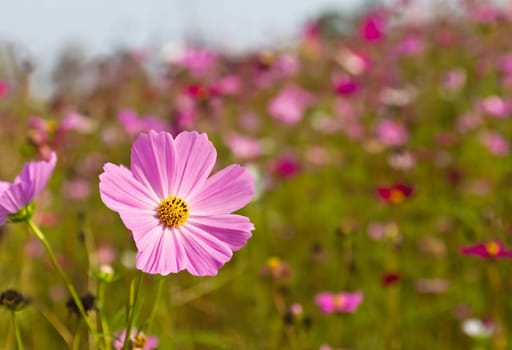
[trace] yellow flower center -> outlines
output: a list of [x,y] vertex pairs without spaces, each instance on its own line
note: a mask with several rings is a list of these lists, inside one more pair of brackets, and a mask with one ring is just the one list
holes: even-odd
[[392,189],[390,195],[390,201],[393,203],[400,203],[404,201],[405,197],[404,193],[401,191],[397,189]]
[[181,225],[187,221],[189,214],[189,208],[187,203],[181,198],[175,196],[171,196],[166,199],[162,200],[156,209],[158,214],[160,221],[170,227],[177,227]]
[[342,295],[335,295],[333,299],[333,303],[336,308],[341,309],[345,307],[346,301],[345,297]]
[[147,342],[147,338],[144,333],[139,333],[131,338],[131,349],[134,350],[144,349],[144,345],[145,346]]
[[485,245],[485,247],[486,249],[488,254],[492,256],[496,256],[500,251],[500,247],[499,244],[493,241],[489,242]]

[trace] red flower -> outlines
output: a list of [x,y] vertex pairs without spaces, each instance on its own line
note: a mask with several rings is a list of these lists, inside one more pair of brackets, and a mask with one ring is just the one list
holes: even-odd
[[397,204],[402,202],[413,194],[413,190],[412,187],[407,186],[403,184],[396,184],[390,187],[382,187],[378,188],[378,194],[380,198],[389,203]]
[[496,240],[492,240],[484,243],[479,243],[471,246],[463,247],[459,250],[462,255],[467,255],[476,256],[484,259],[503,258],[512,258],[512,250],[507,250],[503,242]]

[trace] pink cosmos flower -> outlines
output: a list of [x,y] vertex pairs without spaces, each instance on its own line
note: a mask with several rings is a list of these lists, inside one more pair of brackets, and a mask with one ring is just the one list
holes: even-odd
[[[159,343],[159,339],[157,337],[145,335],[143,332],[138,332],[138,329],[133,329],[131,333],[130,342],[131,340],[131,349],[142,350],[147,350],[156,349]],[[119,337],[115,339],[113,345],[116,350],[122,350],[123,346],[126,336],[126,330],[123,330]]]
[[216,158],[216,150],[206,135],[195,132],[181,132],[175,139],[167,132],[156,132],[152,130],[147,134],[140,134],[131,149],[131,169],[109,163],[105,164],[104,171],[100,176],[100,192],[102,200],[106,206],[119,213],[124,224],[131,230],[138,250],[136,267],[146,273],[166,275],[185,270],[196,276],[216,275],[219,268],[232,258],[232,253],[245,245],[254,227],[247,217],[230,214],[246,205],[254,195],[254,181],[248,170],[238,165],[230,165],[208,178],[214,166]]
[[351,95],[357,93],[360,89],[360,87],[357,81],[348,76],[340,76],[342,77],[338,77],[334,78],[335,82],[334,84],[335,86],[335,91],[340,95],[344,96]]
[[298,123],[302,118],[304,111],[312,102],[312,96],[309,92],[297,87],[288,87],[279,93],[275,98],[271,100],[268,106],[268,111],[272,117],[286,124],[291,125]]
[[229,147],[234,155],[241,160],[251,160],[257,158],[261,156],[263,152],[263,147],[262,143],[259,139],[234,133],[229,135],[226,141],[226,143]]
[[315,299],[315,303],[318,305],[322,312],[327,314],[334,313],[353,313],[356,311],[363,299],[363,294],[360,292],[349,293],[349,292],[332,293],[328,292],[323,292],[316,295]]
[[382,11],[376,10],[378,11],[371,11],[364,17],[363,21],[360,25],[359,30],[360,37],[366,41],[370,42],[375,41],[382,39],[385,35],[386,18]]
[[407,142],[408,138],[408,134],[406,129],[401,123],[391,120],[382,120],[376,127],[376,134],[380,141],[385,145],[394,147],[403,145]]
[[9,84],[4,80],[0,79],[0,99],[7,96],[9,94],[10,88]]
[[462,255],[470,255],[479,257],[484,259],[503,258],[512,258],[512,250],[507,250],[503,242],[497,240],[493,240],[488,242],[475,244],[475,245],[463,247],[459,250]]
[[151,115],[143,116],[139,117],[135,111],[127,109],[120,112],[118,116],[118,120],[129,135],[134,135],[147,131],[152,130],[161,131],[166,129],[165,124],[161,120],[156,117]]
[[510,147],[507,139],[500,134],[495,132],[483,132],[480,137],[481,143],[493,154],[497,156],[504,156],[508,154]]
[[0,225],[4,224],[9,216],[16,214],[21,210],[25,208],[33,201],[35,197],[43,191],[54,169],[57,159],[56,153],[51,152],[49,161],[35,161],[29,162],[25,165],[20,173],[15,179],[13,183],[0,181]]
[[496,118],[506,118],[509,114],[512,108],[512,106],[508,103],[502,98],[498,96],[489,96],[489,97],[482,99],[476,107],[484,113]]

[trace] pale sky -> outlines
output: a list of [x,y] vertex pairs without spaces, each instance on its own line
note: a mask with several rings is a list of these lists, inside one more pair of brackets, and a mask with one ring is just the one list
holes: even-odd
[[0,0],[0,41],[11,40],[20,43],[32,54],[37,56],[50,57],[64,44],[78,40],[90,52],[105,52],[120,45],[131,46],[142,46],[150,42],[159,44],[169,41],[179,41],[186,33],[197,32],[217,43],[223,43],[236,47],[245,47],[266,44],[270,41],[291,38],[304,20],[328,8],[343,9],[352,9],[362,4],[363,0],[148,0]]

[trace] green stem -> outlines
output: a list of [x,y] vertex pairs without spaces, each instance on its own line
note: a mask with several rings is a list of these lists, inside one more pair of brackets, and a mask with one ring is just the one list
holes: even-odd
[[61,277],[76,305],[81,315],[85,321],[89,329],[92,333],[95,339],[98,340],[94,325],[91,320],[87,315],[84,308],[82,303],[74,287],[69,278],[62,268],[58,262],[52,249],[49,243],[44,235],[38,227],[34,223],[30,218],[27,222],[29,226],[38,238],[42,243],[46,250],[49,257],[58,273]]
[[105,350],[111,350],[111,338],[109,325],[104,313],[105,297],[105,282],[99,280],[97,287],[97,295],[98,305],[97,316],[100,323],[105,343]]
[[126,330],[125,337],[123,345],[122,350],[129,350],[130,341],[131,335],[132,330],[134,325],[136,308],[140,293],[142,285],[143,275],[142,271],[138,271],[136,286],[134,293],[133,290],[133,286],[135,279],[132,282],[132,287],[130,292],[129,309],[128,320],[128,324]]
[[151,312],[147,322],[147,329],[145,330],[146,334],[149,334],[153,323],[153,320],[155,316],[158,302],[160,300],[165,280],[166,279],[161,276],[160,275],[159,279],[156,293]]
[[18,350],[22,350],[24,349],[22,341],[20,332],[17,321],[16,317],[16,313],[13,309],[11,312],[13,326],[14,328],[16,341],[17,347]]

